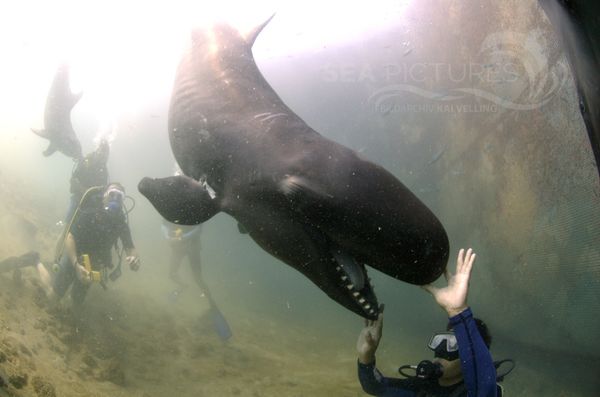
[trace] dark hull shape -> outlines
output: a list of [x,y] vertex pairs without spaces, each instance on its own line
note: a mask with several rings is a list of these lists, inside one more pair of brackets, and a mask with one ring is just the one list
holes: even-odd
[[231,27],[222,25],[193,32],[191,49],[184,55],[178,70],[170,106],[169,131],[173,153],[185,175],[159,179],[144,178],[139,185],[139,191],[147,197],[164,218],[175,223],[198,224],[222,211],[234,217],[257,244],[274,256],[301,272],[334,300],[363,317],[376,318],[379,305],[366,273],[366,264],[397,279],[419,285],[432,282],[442,274],[447,264],[449,245],[445,230],[433,213],[397,179],[383,168],[360,157],[358,153],[321,136],[287,107],[265,80],[256,66],[251,49],[254,40],[264,25],[260,26],[246,39]]
[[596,0],[540,0],[540,4],[546,13],[555,29],[568,58],[575,80],[579,97],[580,109],[586,126],[598,169],[600,174],[600,2]]
[[31,129],[34,133],[50,141],[48,148],[42,153],[46,156],[51,156],[55,151],[59,151],[67,156],[76,159],[82,158],[82,151],[80,143],[73,129],[71,121],[71,110],[79,100],[82,94],[73,94],[70,89],[69,68],[65,65],[61,65],[56,72],[54,79],[47,97],[44,116],[44,130],[39,130]]

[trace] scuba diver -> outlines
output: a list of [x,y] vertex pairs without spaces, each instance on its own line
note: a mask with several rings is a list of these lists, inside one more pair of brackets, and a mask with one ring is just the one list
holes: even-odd
[[164,238],[168,241],[171,251],[169,266],[169,275],[172,281],[178,285],[178,288],[171,293],[174,298],[186,288],[187,284],[181,280],[179,273],[180,266],[183,259],[187,257],[195,281],[203,293],[207,292],[207,288],[202,278],[201,271],[200,243],[201,225],[190,226],[174,224],[164,220],[161,227]]
[[213,299],[209,289],[202,277],[200,249],[201,224],[199,225],[190,226],[174,224],[164,220],[161,226],[164,238],[168,241],[171,250],[169,267],[169,276],[179,287],[170,293],[170,299],[173,303],[188,285],[180,279],[179,271],[182,260],[187,257],[196,285],[200,288],[202,295],[208,299],[210,309],[209,313],[215,330],[222,341],[226,341],[231,338],[232,334],[230,327],[228,323]]
[[[466,253],[461,249],[457,255],[456,274],[452,275],[446,269],[445,276],[449,285],[444,288],[438,288],[431,285],[421,287],[429,292],[449,316],[448,331],[434,335],[427,346],[434,351],[434,361],[424,360],[417,366],[403,366],[398,370],[406,379],[384,377],[376,367],[375,353],[382,335],[383,319],[383,306],[377,321],[366,320],[366,326],[361,332],[357,341],[358,361],[358,377],[364,392],[377,396],[400,397],[491,397],[502,396],[502,387],[497,384],[514,366],[506,373],[497,378],[496,370],[505,360],[495,363],[492,359],[489,349],[491,337],[485,324],[480,320],[474,318],[471,310],[467,305],[467,295],[472,266],[476,256],[470,248]],[[403,371],[410,367],[416,371],[416,376],[409,376]]]
[[109,180],[109,176],[107,168],[107,164],[110,148],[107,139],[101,139],[100,143],[95,151],[90,153],[76,162],[75,166],[70,179],[70,189],[71,197],[70,204],[65,217],[65,224],[70,221],[85,192],[90,188],[96,186],[105,186]]
[[84,195],[71,220],[57,249],[56,258],[58,265],[54,265],[53,274],[41,263],[37,267],[48,296],[57,300],[63,297],[67,290],[71,285],[71,295],[75,309],[80,307],[92,282],[97,281],[105,288],[108,277],[114,281],[120,274],[120,263],[108,276],[108,270],[113,268],[111,248],[120,240],[126,255],[126,261],[133,272],[140,268],[140,260],[132,240],[124,205],[125,191],[122,185],[118,183],[112,183],[105,187],[92,187]]

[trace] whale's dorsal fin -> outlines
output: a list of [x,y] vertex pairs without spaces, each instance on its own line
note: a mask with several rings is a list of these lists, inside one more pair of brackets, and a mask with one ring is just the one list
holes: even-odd
[[253,28],[246,36],[245,39],[249,46],[252,47],[256,39],[261,32],[264,28],[272,19],[275,15],[275,13],[273,13],[266,21]]

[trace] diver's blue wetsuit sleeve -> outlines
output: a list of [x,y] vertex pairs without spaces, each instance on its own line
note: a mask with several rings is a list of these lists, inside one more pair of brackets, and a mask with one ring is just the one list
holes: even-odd
[[381,397],[415,397],[415,392],[390,385],[390,380],[382,375],[376,367],[375,363],[369,364],[363,364],[358,361],[358,377],[363,390],[368,394]]
[[496,378],[496,370],[490,353],[478,330],[471,310],[468,308],[457,315],[450,318],[450,323],[456,336],[459,349],[459,354],[464,381],[468,392],[468,397],[496,397],[497,393]]

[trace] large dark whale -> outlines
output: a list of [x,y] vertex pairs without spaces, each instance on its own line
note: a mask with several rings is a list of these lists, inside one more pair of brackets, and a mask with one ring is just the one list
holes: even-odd
[[266,23],[256,28],[246,39],[230,26],[222,25],[193,32],[190,48],[183,58],[177,72],[169,111],[169,137],[174,156],[185,175],[158,179],[143,178],[138,187],[165,219],[175,223],[194,224],[204,222],[220,211],[233,216],[263,249],[301,272],[338,303],[366,318],[377,318],[379,305],[366,273],[366,264],[404,282],[420,285],[432,282],[442,274],[447,264],[449,245],[445,230],[434,214],[393,175],[381,167],[360,157],[358,153],[320,135],[284,104],[260,73],[253,58],[251,46]]
[[560,42],[567,55],[575,81],[579,98],[580,109],[588,134],[595,158],[597,167],[600,174],[600,2],[596,0],[539,0],[540,4],[549,18],[555,29]]
[[32,129],[34,133],[50,141],[48,148],[42,153],[46,156],[49,156],[58,150],[67,156],[79,160],[82,156],[82,151],[80,143],[73,129],[71,121],[71,110],[79,100],[82,94],[73,94],[70,88],[70,75],[68,65],[61,65],[56,72],[50,89],[47,97],[44,115],[44,129],[40,130]]

